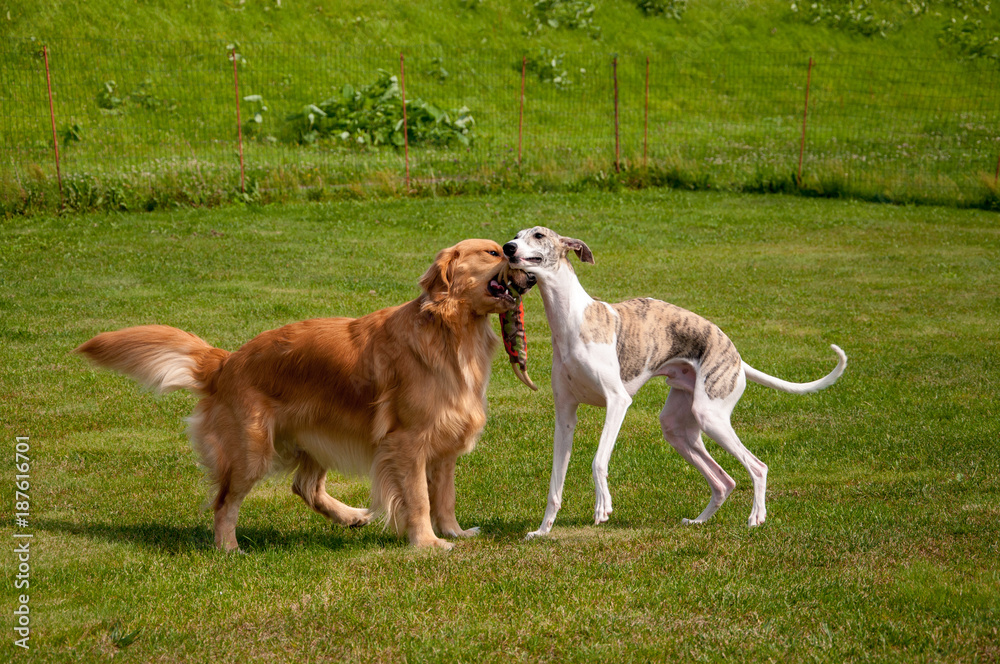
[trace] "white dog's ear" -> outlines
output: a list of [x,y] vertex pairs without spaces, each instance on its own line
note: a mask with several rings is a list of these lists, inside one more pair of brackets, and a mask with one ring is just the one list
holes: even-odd
[[421,287],[430,297],[432,301],[437,302],[446,298],[454,275],[453,263],[458,253],[454,246],[440,251],[431,266],[420,279],[419,283]]
[[595,264],[593,253],[583,241],[577,239],[566,237],[561,237],[560,239],[562,244],[569,249],[574,251],[580,260],[586,263]]

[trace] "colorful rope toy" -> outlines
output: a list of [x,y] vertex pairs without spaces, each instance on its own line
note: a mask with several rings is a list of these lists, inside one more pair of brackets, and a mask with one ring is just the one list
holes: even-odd
[[533,390],[538,389],[526,372],[527,345],[524,321],[524,311],[522,297],[535,283],[534,277],[520,270],[509,270],[507,287],[516,302],[516,306],[508,312],[499,314],[504,347],[509,357],[513,371],[519,380]]

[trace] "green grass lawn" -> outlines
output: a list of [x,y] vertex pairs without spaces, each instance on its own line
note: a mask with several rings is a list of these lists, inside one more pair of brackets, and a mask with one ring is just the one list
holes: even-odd
[[[1000,448],[997,444],[1000,376],[1000,244],[995,215],[981,211],[659,190],[639,192],[410,199],[105,215],[17,218],[0,221],[0,418],[8,462],[2,475],[5,658],[14,661],[637,661],[995,661],[1000,655]],[[542,519],[551,461],[550,341],[539,296],[528,296],[529,371],[542,390],[531,394],[497,356],[489,392],[490,418],[477,449],[458,463],[458,516],[463,526],[481,525],[483,534],[445,554],[414,551],[374,526],[352,531],[330,526],[290,492],[288,478],[276,477],[255,488],[242,509],[238,535],[245,557],[213,550],[209,493],[182,432],[196,398],[180,393],[156,399],[122,376],[91,368],[70,350],[99,331],[152,322],[176,325],[230,350],[267,328],[310,317],[361,314],[417,296],[416,282],[438,249],[470,236],[505,240],[534,223],[586,240],[598,263],[576,268],[590,294],[609,300],[649,294],[697,311],[723,326],[752,365],[792,381],[816,378],[833,367],[832,342],[851,358],[844,378],[824,393],[797,397],[750,385],[733,419],[743,441],[770,467],[767,524],[747,530],[752,488],[744,470],[711,442],[708,448],[739,485],[724,507],[703,527],[682,527],[679,520],[697,515],[710,496],[704,480],[661,440],[656,419],[667,389],[657,381],[640,391],[625,421],[609,473],[615,509],[610,522],[594,528],[590,468],[604,411],[583,407],[560,517],[548,540],[523,541]],[[13,529],[15,436],[30,437],[30,526]],[[30,532],[30,590],[16,590],[15,533]],[[31,650],[14,647],[13,616],[20,594],[29,594]],[[368,500],[365,482],[333,477],[330,492],[354,505]]]

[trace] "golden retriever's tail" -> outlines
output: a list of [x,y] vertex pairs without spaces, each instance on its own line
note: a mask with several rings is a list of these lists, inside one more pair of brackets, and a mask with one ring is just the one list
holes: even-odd
[[113,369],[128,375],[157,394],[163,394],[179,389],[186,389],[203,397],[215,393],[217,377],[230,352],[213,347],[195,335],[176,328],[160,325],[147,325],[99,334],[74,350],[100,366]]

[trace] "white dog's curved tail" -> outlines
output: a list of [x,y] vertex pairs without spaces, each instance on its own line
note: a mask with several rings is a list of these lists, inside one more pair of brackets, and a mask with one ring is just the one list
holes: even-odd
[[823,378],[808,383],[794,383],[771,376],[752,367],[744,361],[743,366],[746,377],[753,382],[782,391],[795,394],[804,394],[818,391],[833,385],[843,373],[847,364],[847,355],[836,345],[830,346],[838,356],[839,360],[835,368]]
[[172,327],[160,325],[147,325],[99,334],[77,348],[75,352],[85,355],[95,364],[124,373],[158,394],[163,394],[179,389],[186,389],[201,396],[213,394],[218,373],[230,353],[213,347],[195,335]]

